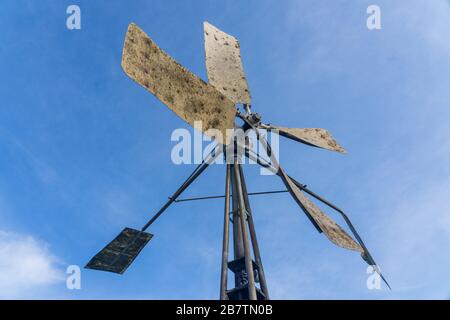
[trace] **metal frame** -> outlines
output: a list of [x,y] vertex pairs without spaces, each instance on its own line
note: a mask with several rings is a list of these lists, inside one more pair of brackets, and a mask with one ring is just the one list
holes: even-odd
[[[244,155],[282,178],[289,178],[301,190],[340,213],[360,245],[364,250],[362,256],[369,264],[377,268],[376,264],[358,233],[345,213],[335,205],[321,197],[285,173],[272,153],[270,145],[264,138],[260,136],[257,128],[247,119],[251,115],[250,106],[244,104],[245,116],[238,112],[237,116],[244,120],[243,129],[253,129],[270,157],[270,162],[257,154],[248,151],[244,146],[238,145],[236,140],[233,144],[235,148],[232,155],[227,149],[224,153],[223,146],[219,145],[204,159],[154,216],[153,215],[142,228],[142,232],[146,231],[173,203],[178,202],[220,198],[224,198],[224,212],[222,254],[220,285],[220,300],[236,299],[241,300],[269,300],[269,294],[253,219],[249,196],[256,195],[291,192],[287,190],[271,191],[248,193],[242,166],[239,158]],[[215,196],[179,199],[178,198],[223,152],[225,158],[232,158],[231,164],[226,161],[225,195]],[[232,226],[234,260],[229,262],[229,245],[230,221]],[[234,272],[234,288],[228,290],[228,279],[229,269]],[[390,287],[383,275],[376,269],[386,284]],[[314,224],[320,233],[320,228]],[[259,283],[259,287],[255,284]]]
[[[145,224],[140,231],[128,227],[96,256],[90,261],[99,262],[86,265],[99,269],[120,273],[124,272],[140,251],[151,238],[151,234],[145,232],[173,203],[178,202],[219,198],[224,198],[224,216],[220,289],[220,299],[270,299],[250,205],[249,196],[254,195],[289,192],[319,232],[324,232],[330,240],[345,248],[359,251],[366,262],[373,266],[390,288],[364,243],[346,214],[333,204],[319,196],[291,177],[284,171],[271,151],[271,146],[260,134],[258,129],[280,129],[279,134],[306,144],[340,152],[345,151],[326,130],[315,128],[304,129],[278,127],[261,123],[261,117],[256,113],[252,113],[250,95],[240,57],[239,43],[237,39],[205,22],[205,56],[209,83],[205,82],[175,61],[163,51],[135,24],[129,24],[122,57],[122,66],[126,74],[143,86],[180,117],[190,124],[199,119],[207,123],[202,131],[207,135],[210,128],[218,128],[227,139],[226,130],[232,127],[237,117],[245,122],[240,129],[247,131],[253,129],[270,158],[269,162],[248,150],[246,144],[239,145],[235,136],[233,141],[218,141],[235,146],[232,154],[219,144],[202,162],[154,215]],[[207,168],[223,152],[226,162],[225,195],[181,199],[177,199]],[[242,166],[239,160],[244,155],[278,175],[288,190],[248,193]],[[358,243],[303,195],[304,192],[340,213]],[[125,263],[115,265],[104,260],[105,252],[115,254],[115,261],[126,256]],[[233,260],[229,262],[230,232],[230,221],[232,230],[233,244]],[[234,273],[234,289],[228,289],[228,270]],[[136,244],[139,236],[143,236],[146,243]],[[238,103],[242,103],[243,114],[238,109]],[[347,243],[337,236],[347,239]],[[193,107],[199,104],[202,108]]]

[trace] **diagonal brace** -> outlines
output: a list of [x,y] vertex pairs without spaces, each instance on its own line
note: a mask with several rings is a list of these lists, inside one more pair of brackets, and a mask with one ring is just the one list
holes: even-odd
[[215,146],[217,147],[208,155],[207,159],[203,160],[202,162],[194,171],[185,181],[179,188],[160,209],[142,228],[141,231],[145,231],[148,227],[156,221],[169,206],[176,201],[176,200],[182,193],[184,191],[195,181],[197,177],[201,175],[204,171],[222,152],[223,148]]

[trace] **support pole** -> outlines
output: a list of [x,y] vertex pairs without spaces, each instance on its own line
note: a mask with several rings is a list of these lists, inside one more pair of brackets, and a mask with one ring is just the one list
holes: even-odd
[[246,221],[247,221],[247,213],[245,209],[245,205],[239,169],[239,165],[236,160],[233,166],[237,194],[233,193],[233,197],[237,196],[239,209],[239,216],[241,224],[241,229],[243,241],[244,251],[244,255],[245,267],[247,275],[248,283],[248,288],[249,300],[257,300],[256,288],[255,283],[253,266],[248,237]]
[[[235,174],[234,168],[234,164],[230,164],[230,171],[232,187],[232,205],[233,213],[232,211],[233,223],[233,241],[234,261],[244,257],[244,247],[242,238],[241,225],[239,206],[237,195],[238,192],[237,189]],[[240,286],[238,279],[236,279],[236,286]]]
[[261,289],[265,296],[265,300],[269,300],[269,294],[263,266],[259,248],[253,219],[249,200],[244,176],[242,167],[243,166],[239,165],[239,169],[241,180],[242,187],[244,198],[245,206],[248,213],[248,222],[250,234],[253,250],[255,257],[256,263],[258,266],[258,272],[260,283]]
[[229,239],[229,232],[230,210],[230,181],[231,177],[230,174],[231,168],[229,164],[226,165],[226,174],[225,193],[224,216],[223,242],[222,257],[221,273],[220,294],[220,300],[228,300],[227,291],[228,266]]

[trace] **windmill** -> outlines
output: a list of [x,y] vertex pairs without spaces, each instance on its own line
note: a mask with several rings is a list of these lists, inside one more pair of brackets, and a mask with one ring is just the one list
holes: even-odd
[[[140,252],[153,236],[146,231],[174,202],[224,197],[224,218],[220,294],[221,300],[269,300],[269,293],[257,239],[249,197],[254,194],[263,194],[272,192],[248,193],[240,157],[245,156],[257,163],[281,178],[286,190],[275,192],[288,192],[299,206],[319,233],[324,233],[331,242],[343,248],[359,252],[364,260],[376,270],[385,282],[389,286],[361,238],[345,213],[333,204],[321,197],[287,174],[279,163],[261,130],[272,130],[287,138],[312,146],[342,153],[346,152],[336,141],[327,130],[315,128],[289,128],[263,123],[260,115],[251,111],[251,98],[240,55],[240,46],[238,40],[206,22],[204,28],[206,64],[209,83],[205,82],[178,63],[161,49],[137,26],[133,23],[129,25],[124,44],[122,59],[122,67],[127,75],[149,91],[178,116],[191,125],[196,121],[201,121],[203,134],[209,135],[214,128],[223,135],[213,135],[217,142],[216,148],[202,161],[180,187],[141,229],[125,228],[120,234],[89,261],[86,268],[123,274]],[[221,155],[226,158],[225,194],[222,196],[179,199],[180,195]],[[253,131],[269,158],[264,158],[249,149],[247,145],[235,137],[227,135],[227,130],[236,130],[240,128],[246,132]],[[354,237],[350,235],[310,200],[309,196],[338,212],[343,218]],[[228,288],[228,274],[230,270],[234,275],[234,288]],[[229,256],[229,236],[231,232],[233,241],[233,257]],[[236,125],[237,118],[243,123],[240,127]]]

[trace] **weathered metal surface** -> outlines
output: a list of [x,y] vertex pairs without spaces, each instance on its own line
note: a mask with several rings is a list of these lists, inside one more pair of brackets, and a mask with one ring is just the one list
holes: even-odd
[[[134,24],[130,24],[125,39],[122,58],[122,67],[126,74],[153,94],[170,109],[181,118],[193,126],[195,121],[202,121],[202,131],[208,134],[207,129],[219,129],[225,139],[227,129],[233,129],[236,112],[235,104],[213,86],[205,82],[185,68],[164,52],[138,27]],[[224,139],[226,144],[229,142]]]
[[86,266],[86,268],[112,272],[115,273],[123,274],[128,267],[135,259],[140,252],[153,236],[152,234],[129,228],[125,228],[119,235],[104,248],[92,258]]
[[220,300],[227,300],[228,298],[227,294],[228,274],[228,266],[229,244],[229,234],[230,212],[230,199],[231,169],[231,165],[227,164],[226,167],[225,197],[224,208],[224,222],[223,233],[222,256],[221,272],[220,293]]
[[353,250],[357,251],[361,253],[365,250],[350,236],[334,221],[320,210],[317,206],[312,203],[294,183],[287,175],[284,175],[286,181],[287,181],[289,189],[293,190],[293,195],[295,196],[303,211],[311,216],[316,222],[329,239],[331,241],[337,245],[347,249]]
[[257,294],[256,290],[254,273],[253,262],[251,255],[251,251],[248,237],[247,222],[247,215],[243,193],[242,187],[242,183],[238,165],[234,164],[231,168],[232,172],[232,181],[235,185],[235,190],[233,190],[233,198],[237,197],[239,215],[242,238],[244,250],[245,269],[247,276],[248,290],[249,300],[257,300]]
[[278,130],[280,135],[281,135],[294,140],[311,145],[321,148],[342,153],[346,153],[345,149],[337,143],[337,142],[327,130],[319,128],[291,128],[281,127],[270,125],[270,128]]
[[255,258],[256,264],[258,267],[258,277],[261,289],[264,295],[266,300],[269,300],[269,294],[265,274],[262,262],[261,255],[256,234],[255,226],[254,224],[252,212],[250,205],[249,195],[246,184],[242,165],[239,165],[239,169],[241,178],[241,182],[244,199],[246,209],[248,213],[247,219],[248,223],[249,230],[253,251]]
[[209,82],[232,101],[236,103],[251,104],[251,98],[245,74],[243,69],[240,52],[240,45],[238,40],[232,36],[225,33],[207,22],[204,22],[204,31],[205,47],[206,65]]

